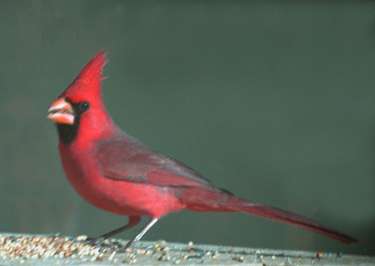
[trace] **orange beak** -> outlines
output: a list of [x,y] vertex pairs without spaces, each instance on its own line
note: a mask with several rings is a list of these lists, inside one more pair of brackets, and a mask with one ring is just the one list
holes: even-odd
[[75,119],[74,115],[74,111],[71,104],[67,102],[64,98],[59,98],[54,101],[50,105],[48,110],[48,114],[47,118],[57,124],[63,124],[70,125],[74,124],[74,119]]

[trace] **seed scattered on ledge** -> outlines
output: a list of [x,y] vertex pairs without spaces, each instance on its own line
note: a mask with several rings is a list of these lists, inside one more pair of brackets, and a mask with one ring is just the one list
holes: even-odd
[[152,242],[140,242],[125,250],[126,240],[109,239],[108,241],[98,241],[95,243],[87,241],[87,236],[79,236],[75,238],[56,235],[43,236],[17,235],[0,235],[0,264],[11,262],[12,265],[19,265],[25,263],[28,265],[33,265],[33,261],[49,259],[54,264],[62,265],[68,261],[76,263],[83,262],[91,263],[103,262],[109,264],[130,264],[143,265],[162,264],[164,263],[177,265],[182,264],[205,264],[226,265],[244,263],[251,263],[259,265],[290,265],[314,263],[332,262],[336,265],[348,265],[349,257],[351,261],[356,260],[357,264],[370,265],[375,265],[375,261],[371,258],[356,256],[351,256],[334,253],[316,252],[301,252],[293,253],[259,249],[253,249],[219,246],[211,246],[197,245],[192,242],[184,244],[171,244],[164,241]]

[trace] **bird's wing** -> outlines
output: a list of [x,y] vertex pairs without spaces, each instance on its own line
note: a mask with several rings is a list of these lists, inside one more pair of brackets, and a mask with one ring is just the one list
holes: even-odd
[[172,187],[195,187],[200,186],[211,187],[210,181],[189,167],[180,162],[158,153],[152,151],[138,141],[128,137],[121,137],[108,141],[100,143],[97,148],[96,152],[103,175],[107,178],[131,182],[148,184],[157,186]]

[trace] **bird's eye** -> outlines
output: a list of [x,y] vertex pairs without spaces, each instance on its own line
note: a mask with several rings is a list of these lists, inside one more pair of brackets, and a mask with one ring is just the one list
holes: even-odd
[[77,108],[79,113],[82,113],[89,109],[89,103],[87,102],[82,102],[78,104]]

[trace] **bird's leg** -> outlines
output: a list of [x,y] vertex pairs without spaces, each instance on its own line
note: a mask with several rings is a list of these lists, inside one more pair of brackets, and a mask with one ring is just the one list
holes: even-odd
[[141,232],[136,235],[136,236],[129,240],[127,244],[125,245],[125,249],[129,248],[132,244],[133,243],[140,240],[147,232],[159,219],[157,218],[152,218],[145,226],[141,231]]
[[129,219],[127,224],[118,228],[115,229],[100,236],[98,237],[101,238],[106,239],[111,237],[122,232],[135,226],[140,222],[141,218],[140,216],[129,216]]
[[140,222],[141,218],[140,216],[129,216],[128,221],[129,222],[125,225],[110,231],[97,237],[92,238],[88,238],[88,241],[92,242],[96,242],[99,240],[104,240],[122,232],[137,225]]

